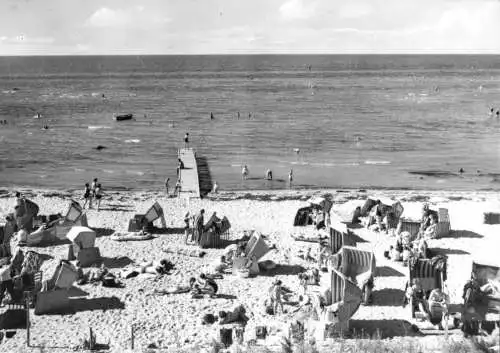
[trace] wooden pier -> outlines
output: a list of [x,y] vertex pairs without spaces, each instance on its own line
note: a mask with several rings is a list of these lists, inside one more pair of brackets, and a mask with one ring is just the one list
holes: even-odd
[[180,195],[190,198],[201,198],[210,192],[212,188],[212,183],[211,176],[207,160],[205,157],[197,156],[195,150],[191,148],[178,149],[178,157],[183,161],[185,169],[180,170],[180,176],[181,188]]

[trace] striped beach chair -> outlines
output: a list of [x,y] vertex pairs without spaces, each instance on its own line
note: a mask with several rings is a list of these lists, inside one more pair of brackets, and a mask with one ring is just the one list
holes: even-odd
[[202,248],[222,248],[226,246],[229,240],[229,230],[231,226],[229,220],[225,217],[219,219],[214,213],[205,226],[205,230],[201,236],[200,241],[198,245]]
[[[446,258],[441,255],[440,259],[432,258],[434,259],[428,259],[414,258],[410,259],[409,268],[409,282],[407,285],[413,285],[416,280],[417,280],[424,294],[425,300],[427,300],[431,291],[436,288],[440,288],[444,290],[444,282],[446,279]],[[417,300],[414,296],[409,298],[412,318],[416,317],[416,311],[419,311]],[[440,321],[441,318],[434,317],[433,321]]]
[[334,263],[334,268],[336,268],[349,279],[358,285],[363,294],[363,303],[368,304],[371,300],[371,295],[373,287],[374,275],[376,267],[376,260],[373,252],[361,250],[351,246],[343,246],[339,252],[333,256],[335,258]]
[[[337,303],[338,307],[337,312],[331,313],[336,317],[328,317],[326,321],[335,322],[333,329],[337,332],[347,332],[349,328],[349,321],[359,308],[362,300],[362,293],[360,288],[353,282],[340,272],[333,269],[331,272],[331,298],[330,302],[334,307]],[[339,305],[338,303],[343,303]]]
[[336,254],[342,247],[347,245],[351,246],[355,246],[356,244],[355,240],[351,237],[346,225],[342,224],[335,224],[329,227],[330,235],[328,242],[328,246],[332,254]]

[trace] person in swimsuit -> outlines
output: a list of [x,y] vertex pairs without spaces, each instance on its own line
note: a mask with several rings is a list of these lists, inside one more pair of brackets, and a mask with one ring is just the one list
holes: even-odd
[[100,182],[99,184],[97,184],[95,191],[95,197],[97,204],[97,211],[99,211],[102,197],[102,190]]
[[92,197],[91,190],[88,182],[85,185],[84,195],[83,196],[85,200],[85,201],[83,206],[84,210],[88,202],[89,205],[89,210],[92,206]]
[[185,148],[189,148],[189,133],[186,133],[184,137]]
[[249,171],[247,165],[244,165],[243,169],[242,170],[242,178],[245,180],[247,180],[249,173]]
[[169,183],[170,179],[167,177],[165,180],[165,185],[167,197],[169,194]]

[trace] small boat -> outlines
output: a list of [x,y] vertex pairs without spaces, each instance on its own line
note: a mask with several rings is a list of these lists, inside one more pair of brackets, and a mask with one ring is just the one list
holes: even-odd
[[117,115],[113,118],[117,121],[131,120],[133,118],[133,114],[120,114],[122,115]]

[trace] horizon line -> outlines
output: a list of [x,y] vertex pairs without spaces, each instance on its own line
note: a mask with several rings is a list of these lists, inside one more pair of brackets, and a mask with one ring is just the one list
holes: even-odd
[[296,53],[290,52],[280,53],[272,52],[270,53],[187,53],[150,54],[127,53],[127,54],[112,53],[106,54],[101,53],[97,54],[83,54],[67,53],[61,54],[57,53],[45,54],[0,54],[0,58],[19,57],[62,57],[66,56],[79,57],[92,57],[115,56],[189,56],[353,56],[351,55],[360,56],[500,56],[500,52],[496,53],[487,53],[483,52],[478,53],[456,52],[447,53],[441,52],[432,53],[428,52],[416,52],[412,53],[406,52],[388,52],[372,53],[368,52],[330,53]]

